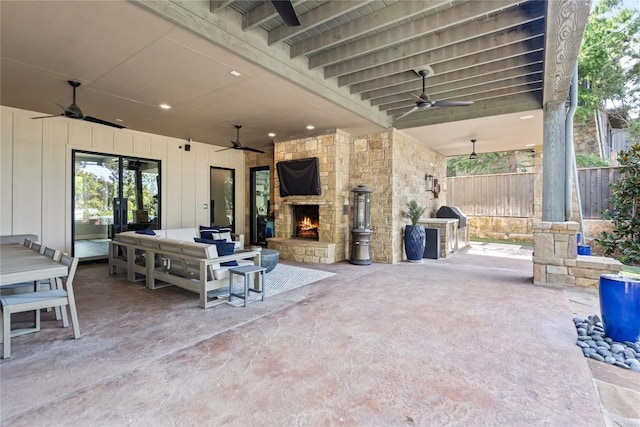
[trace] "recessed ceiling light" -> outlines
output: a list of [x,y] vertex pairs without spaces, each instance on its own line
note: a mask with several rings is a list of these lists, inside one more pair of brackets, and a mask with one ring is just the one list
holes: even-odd
[[311,125],[307,125],[306,128],[307,130],[311,130],[315,129],[315,126]]
[[271,137],[275,137],[277,135],[273,132],[271,132],[267,134],[269,135],[267,136]]
[[534,115],[530,115],[532,114],[528,115],[525,115],[520,117],[521,120],[525,120],[529,119],[534,118]]
[[163,109],[167,110],[172,108],[171,105],[164,103],[159,105],[160,108]]
[[536,146],[536,144],[526,144],[525,147],[532,147]]
[[232,75],[236,77],[238,77],[242,75],[241,73],[235,70],[233,70],[229,73]]
[[122,122],[125,120],[118,118],[114,119],[118,122]]

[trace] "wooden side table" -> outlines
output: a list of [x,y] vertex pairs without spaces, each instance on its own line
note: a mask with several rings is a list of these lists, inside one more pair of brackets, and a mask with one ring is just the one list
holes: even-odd
[[[246,307],[250,291],[251,292],[257,293],[262,295],[262,301],[264,301],[265,295],[265,287],[264,274],[267,268],[253,265],[244,265],[246,266],[233,267],[229,269],[229,302],[233,296],[244,299],[244,307]],[[233,287],[234,275],[238,275],[243,276],[244,284],[244,293],[242,294],[233,292]],[[257,276],[258,280],[258,287],[255,286],[255,281],[251,280]],[[254,281],[254,286],[250,288],[249,283]]]

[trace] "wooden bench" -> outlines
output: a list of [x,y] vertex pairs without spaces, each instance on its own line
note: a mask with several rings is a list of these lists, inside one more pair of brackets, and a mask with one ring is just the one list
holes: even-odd
[[242,265],[261,265],[261,252],[252,250],[238,250],[231,255],[219,256],[215,245],[175,240],[161,237],[130,233],[120,233],[110,242],[109,259],[109,274],[117,274],[118,267],[126,271],[127,279],[133,282],[145,281],[148,288],[153,290],[170,285],[177,286],[200,295],[200,307],[207,308],[223,303],[225,299],[208,299],[208,293],[218,289],[228,287],[228,268],[220,264],[229,261],[237,261]]

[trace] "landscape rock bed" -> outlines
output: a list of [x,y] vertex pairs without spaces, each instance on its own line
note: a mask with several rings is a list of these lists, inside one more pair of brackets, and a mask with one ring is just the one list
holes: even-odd
[[577,317],[573,319],[577,332],[578,336],[576,344],[582,348],[584,356],[596,360],[634,371],[640,372],[640,342],[633,343],[628,341],[622,342],[617,342],[606,336],[603,324],[597,314],[584,319]]

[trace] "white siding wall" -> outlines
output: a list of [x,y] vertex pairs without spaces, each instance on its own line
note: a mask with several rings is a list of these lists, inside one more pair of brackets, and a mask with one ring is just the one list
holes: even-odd
[[72,204],[71,198],[72,150],[76,149],[111,154],[128,155],[160,160],[162,171],[161,191],[162,209],[162,228],[192,227],[208,223],[209,213],[204,207],[209,201],[209,171],[211,166],[236,169],[236,232],[244,233],[245,192],[244,153],[236,150],[215,151],[224,148],[191,141],[191,152],[184,151],[185,140],[124,129],[120,130],[77,120],[58,118],[35,120],[30,118],[43,114],[1,106],[0,118],[0,235],[33,233],[39,235],[41,243],[70,252],[72,245],[71,238]]

